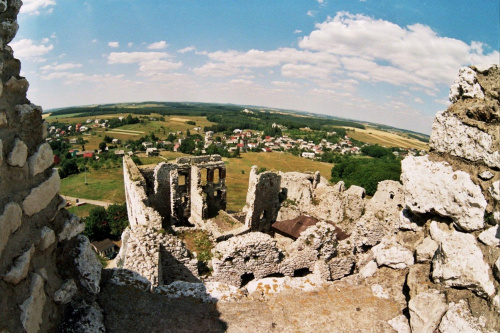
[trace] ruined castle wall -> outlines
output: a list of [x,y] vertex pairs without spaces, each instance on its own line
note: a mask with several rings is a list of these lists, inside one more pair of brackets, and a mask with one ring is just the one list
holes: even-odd
[[15,59],[12,49],[8,46],[18,30],[17,17],[22,1],[10,0],[0,2],[0,173],[0,310],[0,332],[39,332],[56,331],[68,302],[85,297],[91,302],[99,291],[101,267],[92,252],[87,238],[79,234],[85,228],[79,219],[64,210],[65,202],[59,195],[60,179],[57,170],[53,169],[53,155],[50,145],[46,143],[47,127],[42,118],[42,108],[31,103],[26,97],[29,85],[27,80],[20,76],[21,61]]
[[123,159],[123,167],[125,192],[129,222],[132,228],[138,225],[148,225],[159,229],[162,228],[162,217],[156,210],[152,208],[146,190],[146,181],[145,179],[135,164],[129,156],[125,156]]
[[163,226],[165,227],[171,224],[171,197],[170,188],[171,190],[170,181],[170,171],[172,170],[173,166],[169,164],[162,162],[155,167],[154,172],[154,181],[153,196],[151,199],[153,207],[159,212],[163,219]]
[[195,224],[202,225],[203,221],[203,213],[206,208],[206,204],[204,198],[203,188],[201,186],[201,172],[197,165],[191,165],[191,179],[190,188],[191,206],[190,221]]
[[249,181],[249,186],[246,201],[246,205],[247,215],[245,221],[246,226],[253,231],[269,232],[271,229],[271,224],[275,222],[279,212],[280,204],[281,176],[272,172],[264,172],[260,174],[257,174],[257,167],[253,166],[250,172]]

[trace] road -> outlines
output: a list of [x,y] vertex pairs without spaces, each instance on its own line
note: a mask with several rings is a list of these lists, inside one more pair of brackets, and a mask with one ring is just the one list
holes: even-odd
[[88,204],[96,205],[106,207],[106,209],[109,205],[114,204],[111,202],[103,201],[87,199],[83,198],[77,198],[63,195],[60,195],[67,201],[77,202],[75,201],[78,199],[80,203],[81,202],[85,202]]

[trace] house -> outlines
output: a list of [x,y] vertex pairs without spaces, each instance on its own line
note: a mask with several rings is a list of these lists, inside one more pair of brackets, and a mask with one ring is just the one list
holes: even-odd
[[102,256],[107,256],[109,257],[114,253],[118,252],[119,248],[119,247],[116,243],[109,239],[105,239],[101,241],[95,241],[91,243],[93,250],[97,253]]
[[154,145],[150,142],[143,142],[142,145],[145,146],[143,147],[147,149],[148,148],[152,148],[153,146]]
[[77,144],[77,142],[78,142],[76,138],[72,138],[74,139],[70,139],[70,144]]
[[86,158],[92,158],[94,157],[94,153],[89,151],[85,151],[87,152],[83,152],[83,157]]
[[272,152],[272,149],[268,147],[264,148],[262,148],[262,151],[265,152],[269,153]]
[[198,132],[200,132],[202,128],[198,126],[199,127],[195,127],[194,130]]
[[114,153],[116,156],[124,156],[125,154],[124,150],[115,150]]
[[178,143],[176,143],[173,148],[174,152],[177,152],[180,146],[180,144]]
[[307,158],[314,159],[315,157],[315,153],[311,152],[303,152],[302,155],[302,157]]
[[156,148],[147,148],[146,151],[146,155],[149,156],[158,156],[159,154],[158,149]]
[[116,139],[112,139],[112,144],[119,144],[120,142],[120,140],[115,138]]

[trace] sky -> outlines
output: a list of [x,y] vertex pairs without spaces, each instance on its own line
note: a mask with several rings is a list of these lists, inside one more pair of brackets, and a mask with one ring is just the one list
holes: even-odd
[[22,74],[30,83],[28,99],[47,110],[60,107],[122,102],[167,101],[229,103],[306,111],[384,124],[429,134],[435,113],[447,108],[449,88],[457,76],[460,66],[499,63],[499,1],[494,0],[270,0],[24,0],[18,19],[20,30],[11,45],[15,56],[22,61]]

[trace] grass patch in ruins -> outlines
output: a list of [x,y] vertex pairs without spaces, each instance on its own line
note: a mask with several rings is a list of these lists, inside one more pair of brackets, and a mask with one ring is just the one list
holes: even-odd
[[198,261],[207,262],[213,257],[211,251],[214,246],[211,241],[209,237],[207,232],[202,230],[189,230],[181,232],[177,235],[180,239],[184,241],[188,250],[192,252],[196,252]]
[[85,173],[81,173],[69,176],[61,180],[60,194],[61,194],[73,197],[96,200],[101,200],[116,203],[121,203],[125,202],[123,175],[122,167],[117,168],[94,170],[87,171],[87,185],[85,185]]
[[286,153],[280,153],[274,152],[272,153],[242,153],[240,158],[224,159],[227,171],[226,180],[228,202],[227,203],[227,210],[232,211],[240,211],[245,204],[249,178],[250,170],[253,165],[257,165],[260,168],[265,168],[269,171],[273,171],[292,172],[290,171],[304,172],[308,171],[312,172],[319,171],[322,176],[329,180],[333,164],[325,163],[303,158]]

